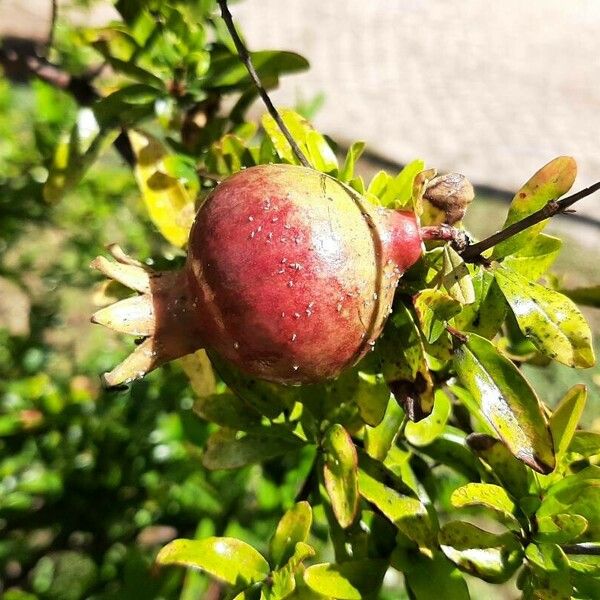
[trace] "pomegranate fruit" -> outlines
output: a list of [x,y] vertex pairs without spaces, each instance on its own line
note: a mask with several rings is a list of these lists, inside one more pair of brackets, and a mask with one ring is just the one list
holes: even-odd
[[91,320],[117,330],[146,338],[125,361],[103,377],[110,387],[140,377],[161,364],[202,348],[212,349],[247,373],[263,379],[292,385],[330,379],[359,360],[375,343],[391,307],[399,277],[422,255],[422,240],[415,214],[375,206],[336,179],[310,169],[288,165],[262,165],[243,170],[219,184],[200,206],[190,233],[186,265],[180,271],[154,273],[113,246],[114,262],[98,256],[91,266],[141,293],[97,311]]

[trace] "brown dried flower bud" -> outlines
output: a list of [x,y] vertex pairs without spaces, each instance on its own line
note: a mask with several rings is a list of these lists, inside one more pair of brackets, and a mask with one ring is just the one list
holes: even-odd
[[469,203],[474,199],[474,190],[472,185],[465,176],[457,173],[450,173],[433,178],[428,184],[423,197],[428,224],[435,224],[446,223],[451,225],[459,221],[463,218]]

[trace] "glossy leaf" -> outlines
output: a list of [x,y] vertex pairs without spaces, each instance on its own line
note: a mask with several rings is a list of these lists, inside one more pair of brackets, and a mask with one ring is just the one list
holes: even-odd
[[573,541],[581,535],[587,528],[588,524],[586,519],[580,515],[572,514],[559,513],[554,515],[543,517],[537,519],[537,530],[534,537],[536,541],[548,543],[562,544]]
[[586,368],[592,366],[595,361],[590,328],[582,314],[572,301],[565,296],[528,280],[517,273],[505,268],[499,267],[496,271],[496,279],[517,320],[519,326],[524,335],[528,337],[543,354],[568,366]]
[[443,596],[445,600],[470,600],[468,587],[460,571],[440,551],[435,551],[432,556],[398,547],[391,556],[391,566],[403,573],[406,584],[415,600],[440,600],[440,590],[443,590]]
[[[579,573],[596,577],[600,576],[600,543],[596,542],[586,543],[580,545],[581,549],[581,553],[577,553],[574,548],[570,549],[568,556],[568,560],[570,569]],[[592,554],[593,551],[597,554]]]
[[359,372],[358,375],[357,387],[353,397],[359,409],[361,417],[365,423],[371,426],[377,426],[383,419],[390,396],[390,391],[388,386],[382,376]]
[[481,268],[472,279],[475,292],[476,300],[474,304],[465,306],[460,314],[455,317],[455,326],[461,330],[475,333],[488,339],[492,339],[499,331],[507,315],[508,305],[492,273]]
[[[281,51],[258,51],[250,53],[252,60],[259,77],[272,79],[286,73],[292,73],[308,69],[309,63],[305,58],[293,52]],[[251,85],[251,81],[245,67],[236,54],[229,54],[213,59],[204,85],[208,88],[227,88]]]
[[482,412],[513,454],[532,468],[542,473],[547,473],[554,469],[555,461],[552,440],[544,414],[535,393],[514,364],[498,352],[490,341],[471,333],[467,342],[456,349],[454,361],[457,374],[463,386],[468,390]]
[[450,297],[457,301],[462,305],[466,305],[474,303],[476,299],[475,291],[469,270],[466,264],[458,253],[449,245],[445,245],[443,249],[443,266],[441,282]]
[[378,590],[380,586],[387,567],[387,561],[364,559],[350,561],[337,564],[323,563],[308,567],[304,574],[304,580],[309,587],[316,592],[324,595],[333,597],[339,600],[360,600]]
[[552,414],[549,421],[550,430],[552,435],[557,456],[563,455],[567,450],[572,440],[584,409],[587,396],[587,390],[585,386],[580,384],[572,387],[563,397]]
[[199,569],[214,577],[232,585],[247,586],[264,579],[269,573],[269,566],[264,557],[248,544],[238,539],[225,537],[210,537],[200,540],[194,540],[178,539],[165,546],[159,553],[155,561],[162,565],[179,565]]
[[404,418],[405,414],[394,398],[390,398],[382,421],[375,427],[366,427],[365,436],[365,450],[369,455],[377,460],[384,460],[398,433]]
[[557,600],[570,600],[572,590],[568,568],[568,560],[561,548],[555,544],[529,544],[526,549],[526,557],[536,576],[535,581],[535,593],[538,598]]
[[444,554],[462,570],[483,580],[493,583],[501,583],[508,580],[522,563],[523,549],[516,537],[512,533],[492,534],[469,523],[460,521],[452,521],[441,528],[439,535],[439,543]]
[[512,270],[529,279],[534,281],[538,279],[548,271],[555,261],[559,253],[562,246],[562,241],[558,238],[544,234],[540,234],[514,254],[505,258],[503,264]]
[[447,321],[460,312],[461,306],[459,302],[441,290],[427,289],[420,292],[413,297],[414,307],[424,335],[428,342],[432,343],[436,342],[445,330]]
[[524,464],[515,458],[503,442],[485,434],[472,434],[467,437],[467,443],[475,453],[489,465],[493,474],[513,497],[518,499],[528,495],[531,476]]
[[305,542],[309,534],[312,522],[312,510],[310,504],[304,500],[296,504],[286,512],[280,520],[276,530],[270,542],[270,558],[274,565],[280,566],[286,563],[295,552],[296,546],[299,542]]
[[365,470],[361,468],[358,474],[360,495],[373,504],[408,537],[420,545],[427,546],[432,545],[432,528],[429,516],[423,504],[415,498],[401,494],[378,480]]
[[405,207],[411,208],[414,182],[416,177],[424,168],[424,161],[417,159],[409,163],[399,172],[397,176],[388,180],[384,191],[378,195],[381,204],[386,207],[397,209]]
[[430,415],[417,422],[408,422],[405,429],[405,436],[408,442],[416,446],[425,446],[433,442],[444,430],[449,417],[451,413],[451,405],[449,397],[443,390],[438,388],[435,392],[434,397],[434,405],[433,410]]
[[[324,137],[314,129],[312,125],[303,117],[294,111],[288,109],[280,111],[280,115],[292,136],[313,167],[320,171],[328,173],[336,170],[338,165],[336,156]],[[262,117],[262,124],[277,153],[282,160],[291,164],[300,164],[287,140],[272,117],[267,114]]]
[[496,513],[510,528],[518,530],[521,529],[519,523],[515,516],[517,508],[513,501],[508,495],[504,488],[497,485],[484,483],[469,483],[458,488],[452,493],[451,500],[453,506],[457,508],[480,506],[490,509]]
[[300,449],[303,445],[303,441],[290,433],[283,433],[283,430],[270,427],[264,427],[260,430],[256,429],[242,437],[234,431],[227,429],[222,429],[212,434],[206,444],[202,460],[205,467],[212,470],[221,469],[234,469],[250,464],[259,462],[290,452]]
[[[536,172],[532,177],[517,193],[513,199],[503,228],[525,217],[541,208],[550,201],[555,200],[566,193],[572,187],[577,171],[577,167],[573,157],[563,156],[553,160]],[[497,259],[513,254],[526,245],[538,235],[546,225],[547,221],[535,225],[496,245],[493,251],[492,258]]]
[[195,213],[194,202],[180,182],[166,174],[164,160],[168,153],[158,140],[140,131],[132,131],[128,134],[136,160],[136,164],[134,170],[137,182],[150,218],[161,233],[169,242],[176,246],[180,247],[186,244]]
[[328,429],[323,438],[324,462],[324,480],[334,513],[341,527],[346,528],[353,524],[358,508],[358,493],[357,470],[358,461],[355,446],[348,432],[340,424],[335,424]]

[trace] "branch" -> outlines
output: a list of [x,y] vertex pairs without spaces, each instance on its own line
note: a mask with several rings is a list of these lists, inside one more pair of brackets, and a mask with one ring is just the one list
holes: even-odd
[[562,550],[567,554],[582,555],[596,556],[600,556],[600,544],[591,542],[593,543],[581,543],[566,545],[561,545]]
[[[94,71],[82,76],[71,75],[38,54],[35,42],[16,38],[4,38],[2,47],[0,49],[0,64],[8,78],[17,81],[27,81],[30,77],[35,77],[55,87],[68,93],[82,106],[90,106],[101,97],[90,81],[98,73]],[[113,144],[121,156],[129,165],[133,165],[135,161],[127,134],[123,130],[116,139]]]
[[551,201],[537,211],[499,231],[479,242],[467,246],[464,250],[460,251],[462,258],[467,262],[477,262],[481,260],[483,252],[505,240],[519,233],[532,226],[558,214],[568,212],[567,209],[576,202],[592,194],[600,189],[600,181],[576,193],[558,200]]
[[227,5],[227,0],[218,0],[222,16],[228,30],[232,37],[240,59],[246,68],[264,103],[270,115],[274,119],[282,133],[287,140],[300,163],[305,167],[311,168],[310,164],[291,134],[268,95],[254,67],[248,50],[241,39],[237,31],[233,22],[232,16]]

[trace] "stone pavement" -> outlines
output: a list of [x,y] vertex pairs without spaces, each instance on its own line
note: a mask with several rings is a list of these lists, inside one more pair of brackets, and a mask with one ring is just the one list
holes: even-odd
[[[513,191],[550,158],[562,154],[572,154],[580,164],[576,190],[600,179],[600,2],[596,0],[506,0],[499,2],[465,0],[248,0],[231,6],[251,48],[283,48],[299,51],[311,61],[311,71],[282,80],[282,90],[274,94],[275,103],[293,104],[298,97],[308,98],[324,91],[327,100],[315,123],[339,141],[366,140],[370,149],[381,156],[402,163],[418,156],[440,169],[461,171],[474,182]],[[600,219],[600,196],[581,201],[577,208],[586,214]]]

